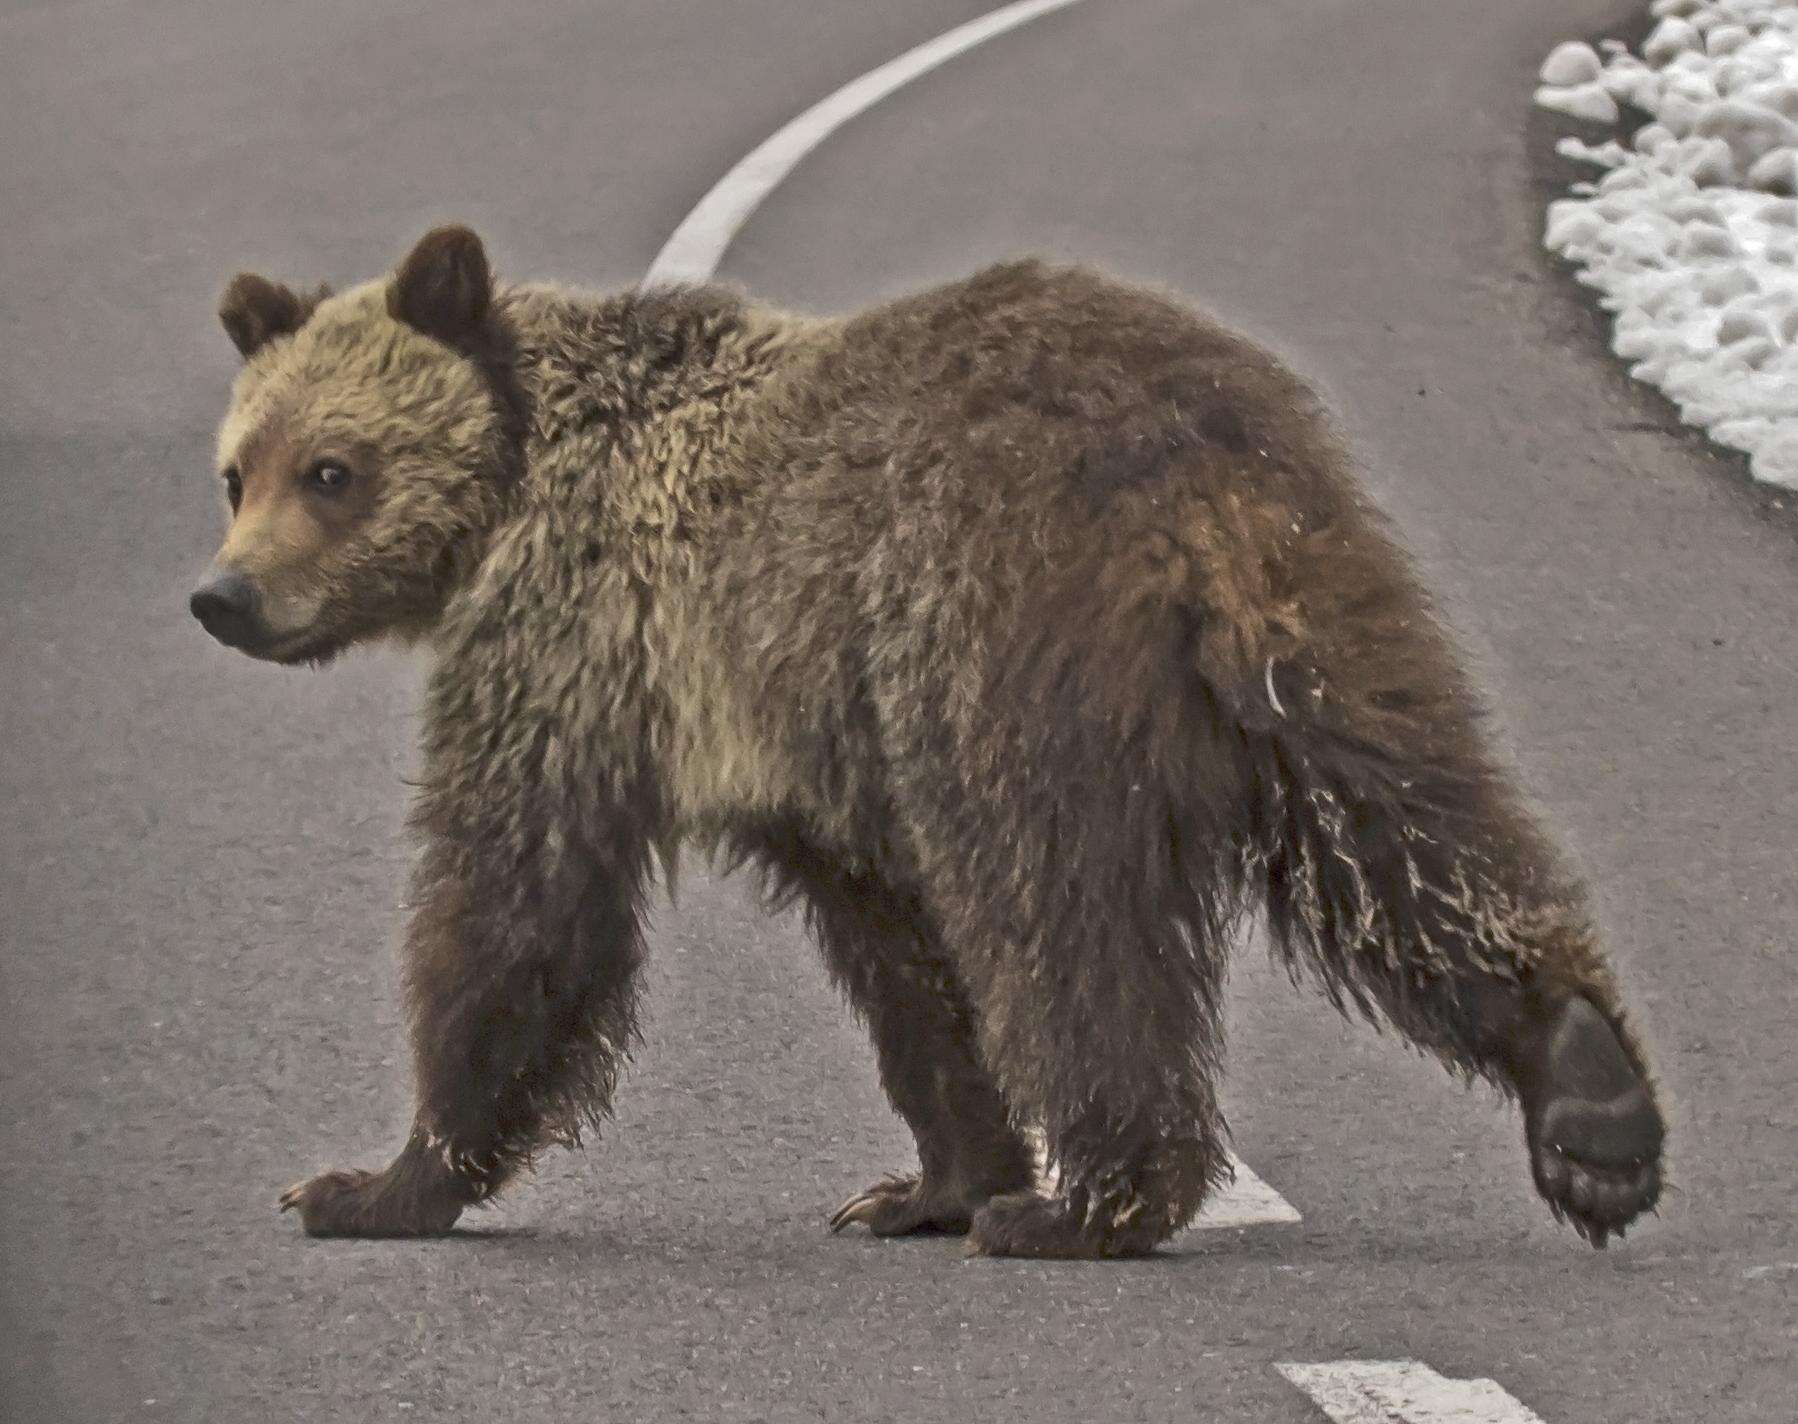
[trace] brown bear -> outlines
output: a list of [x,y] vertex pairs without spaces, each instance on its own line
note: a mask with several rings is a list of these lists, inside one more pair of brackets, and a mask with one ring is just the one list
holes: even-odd
[[[1663,1122],[1579,883],[1482,734],[1480,703],[1412,568],[1367,500],[1315,396],[1265,351],[1178,303],[1083,270],[1019,261],[846,318],[796,317],[707,285],[609,296],[494,281],[478,238],[452,226],[427,234],[390,278],[329,296],[239,275],[220,314],[246,360],[218,443],[230,532],[191,610],[219,641],[275,663],[314,664],[382,635],[421,642],[432,656],[414,826],[422,841],[403,960],[417,1084],[416,1126],[385,1170],[325,1172],[282,1197],[313,1235],[401,1236],[443,1232],[549,1143],[571,1143],[606,1115],[633,1038],[644,896],[684,842],[760,868],[771,899],[802,901],[834,977],[872,1033],[885,1090],[916,1136],[921,1168],[852,1196],[831,1225],[967,1233],[973,1253],[1058,1257],[1140,1255],[1182,1227],[1229,1170],[1218,1098],[1226,954],[1246,915],[1259,910],[1289,972],[1520,1101],[1535,1184],[1552,1209],[1599,1247],[1658,1199]],[[1057,1185],[1038,1182],[1029,1129],[1040,1127]]]

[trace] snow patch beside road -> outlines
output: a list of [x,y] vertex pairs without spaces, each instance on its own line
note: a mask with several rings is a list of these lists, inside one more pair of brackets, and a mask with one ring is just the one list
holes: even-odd
[[1631,374],[1662,389],[1688,424],[1704,428],[1717,443],[1747,452],[1756,478],[1798,490],[1798,5],[1789,0],[1656,0],[1650,10],[1660,21],[1636,54],[1616,40],[1558,45],[1543,64],[1536,103],[1591,123],[1615,125],[1627,105],[1651,116],[1626,142],[1562,139],[1558,151],[1607,171],[1549,206],[1544,245],[1571,262],[1614,317],[1612,349],[1631,364]]

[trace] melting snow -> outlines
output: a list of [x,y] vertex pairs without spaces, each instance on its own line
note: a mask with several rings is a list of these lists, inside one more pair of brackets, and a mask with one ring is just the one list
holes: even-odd
[[1614,125],[1624,103],[1652,117],[1625,142],[1561,139],[1558,151],[1607,171],[1549,206],[1544,244],[1578,266],[1580,281],[1599,290],[1601,305],[1615,314],[1612,347],[1637,377],[1661,388],[1678,406],[1683,420],[1707,430],[1716,442],[1747,452],[1757,478],[1798,489],[1798,4],[1790,0],[1655,0],[1650,9],[1659,22],[1636,55],[1618,41],[1561,44],[1544,61],[1536,103],[1593,123]]

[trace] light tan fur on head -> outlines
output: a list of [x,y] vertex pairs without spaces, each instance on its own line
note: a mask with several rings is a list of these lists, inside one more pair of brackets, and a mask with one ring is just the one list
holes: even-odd
[[[317,301],[290,332],[258,316],[275,285],[240,276],[230,287],[221,316],[236,341],[244,329],[256,330],[218,438],[217,465],[229,488],[242,491],[214,567],[249,578],[255,589],[262,636],[248,651],[280,662],[316,661],[359,641],[387,634],[418,636],[434,623],[455,580],[478,554],[479,536],[495,519],[507,460],[502,405],[458,324],[463,311],[470,327],[486,314],[485,299],[468,311],[466,251],[443,251],[458,229],[420,243],[396,276]],[[322,465],[339,466],[347,477],[327,489],[316,477]],[[248,314],[233,307],[233,296],[261,305]],[[443,296],[445,267],[450,268],[449,310]],[[482,258],[477,279],[488,281]]]

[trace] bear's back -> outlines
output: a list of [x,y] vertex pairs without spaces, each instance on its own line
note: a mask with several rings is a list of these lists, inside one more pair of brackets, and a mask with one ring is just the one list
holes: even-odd
[[[1316,396],[1262,348],[1179,303],[1085,270],[1023,260],[817,327],[756,405],[742,499],[712,530],[699,618],[717,655],[707,696],[682,699],[714,726],[694,767],[736,766],[760,806],[778,806],[783,784],[827,789],[808,815],[841,815],[859,803],[872,819],[884,789],[867,770],[929,761],[927,738],[975,734],[1007,665],[1051,633],[1075,648],[1174,664],[1175,630],[1128,619],[1145,606],[1159,619],[1202,615],[1216,588],[1254,583],[1265,560],[1286,560],[1296,508],[1312,530],[1334,524],[1356,501]],[[757,756],[715,754],[726,745],[758,748]],[[1110,639],[1084,636],[1109,625]]]

